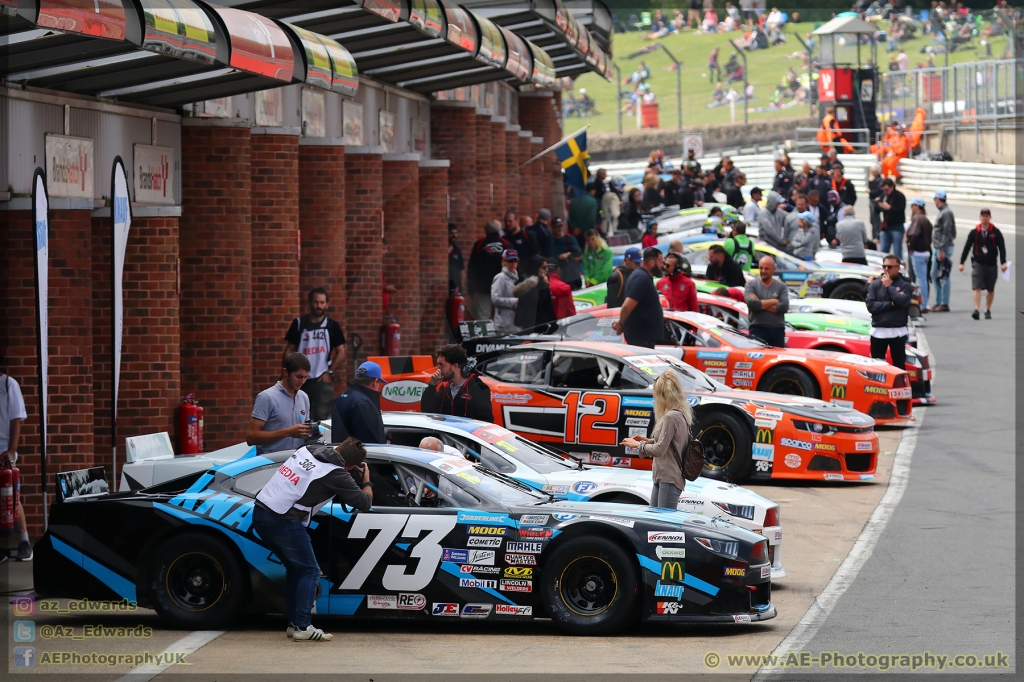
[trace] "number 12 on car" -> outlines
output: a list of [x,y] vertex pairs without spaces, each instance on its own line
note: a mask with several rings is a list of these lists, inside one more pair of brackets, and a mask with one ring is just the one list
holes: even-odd
[[564,441],[568,443],[574,443],[615,446],[619,442],[617,426],[621,404],[621,395],[605,393],[582,393],[578,391],[571,391],[561,400],[566,409]]

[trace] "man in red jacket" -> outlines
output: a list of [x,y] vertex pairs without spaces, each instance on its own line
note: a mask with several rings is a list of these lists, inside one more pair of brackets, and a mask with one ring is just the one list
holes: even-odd
[[549,288],[556,319],[563,319],[575,315],[576,311],[571,287],[563,281],[557,271],[552,269],[549,275]]
[[684,260],[682,255],[674,252],[668,254],[665,260],[664,275],[657,284],[657,289],[668,301],[668,309],[673,310],[698,312],[696,285],[684,270],[682,264]]

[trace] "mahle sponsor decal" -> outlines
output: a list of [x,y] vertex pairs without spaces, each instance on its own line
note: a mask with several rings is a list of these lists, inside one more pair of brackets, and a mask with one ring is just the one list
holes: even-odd
[[538,554],[543,551],[544,544],[540,542],[513,542],[509,541],[506,546],[506,551],[513,553],[523,553]]
[[751,379],[755,378],[755,372],[751,371],[738,371],[734,370],[732,374],[734,378]]
[[427,384],[420,382],[408,380],[398,380],[386,384],[382,390],[381,397],[388,401],[401,404],[417,404],[421,401],[422,394]]

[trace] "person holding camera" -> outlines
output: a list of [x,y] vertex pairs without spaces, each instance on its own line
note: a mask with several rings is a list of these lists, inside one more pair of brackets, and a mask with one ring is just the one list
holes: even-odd
[[285,591],[286,615],[288,619],[287,636],[294,641],[330,641],[334,637],[311,624],[311,617],[321,572],[307,530],[310,522],[320,509],[333,499],[364,512],[369,511],[373,498],[369,467],[365,462],[366,450],[361,441],[350,437],[338,446],[309,445],[299,448],[287,459],[256,496],[253,514],[253,529],[278,557],[286,568]]
[[490,390],[477,373],[467,368],[468,358],[463,346],[457,344],[449,344],[439,348],[437,352],[437,369],[431,377],[421,396],[421,412],[467,417],[487,422],[493,422],[493,416]]
[[246,444],[256,446],[257,454],[299,449],[310,435],[312,428],[308,421],[310,414],[309,396],[300,390],[310,375],[311,363],[304,353],[294,352],[285,357],[282,379],[260,393],[256,398],[246,436]]

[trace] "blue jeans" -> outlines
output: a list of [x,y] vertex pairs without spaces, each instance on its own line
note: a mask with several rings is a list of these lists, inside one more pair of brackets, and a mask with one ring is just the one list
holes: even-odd
[[311,615],[320,574],[320,569],[316,560],[307,530],[300,521],[280,518],[257,505],[254,510],[253,527],[260,537],[281,560],[286,569],[285,589],[286,613],[289,622],[302,631],[311,624]]
[[939,265],[938,254],[940,250],[944,252],[946,260],[952,261],[954,250],[954,245],[949,245],[938,249],[934,249],[931,268],[931,275],[935,290],[935,305],[949,305],[951,285],[950,284],[951,279],[947,277],[939,279],[938,274],[938,269]]
[[889,253],[891,245],[893,255],[894,253],[902,262],[903,256],[904,234],[905,230],[903,224],[896,226],[891,226],[886,230],[882,230],[880,234],[880,251],[884,254]]
[[928,280],[929,276],[928,267],[929,256],[910,255],[910,257],[913,267],[916,282],[920,288],[922,299],[922,308],[928,308],[929,284]]

